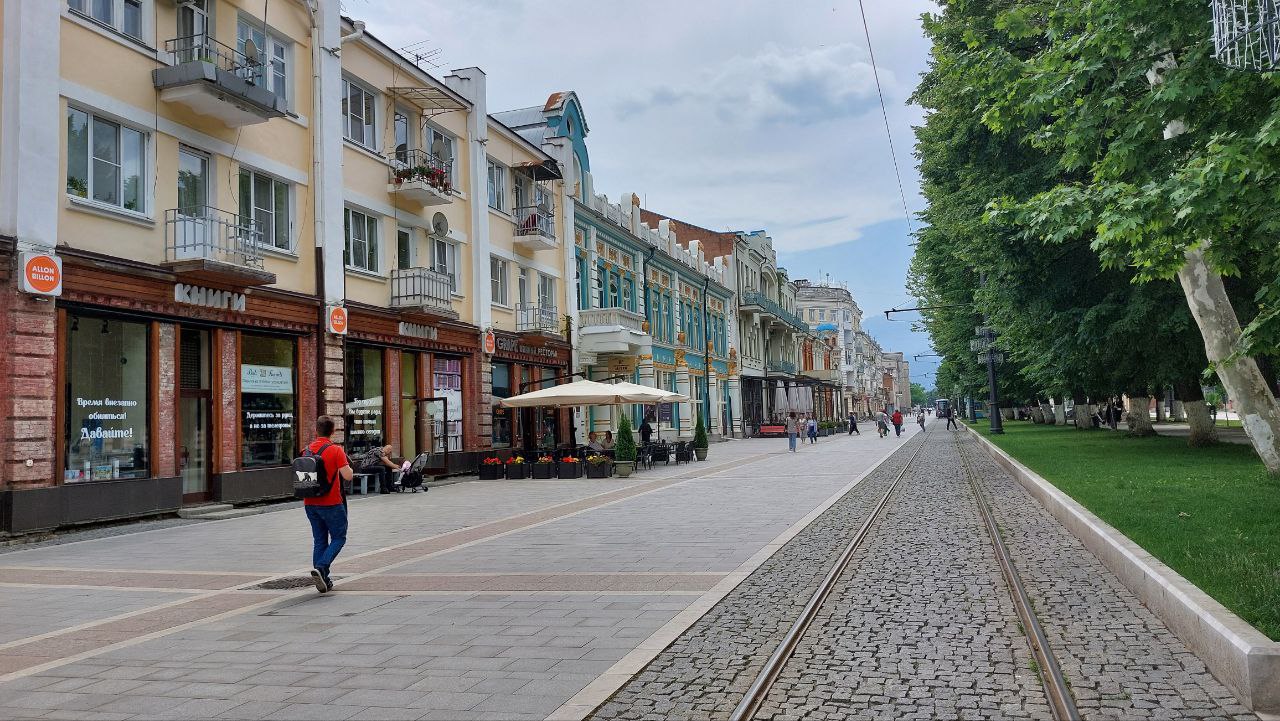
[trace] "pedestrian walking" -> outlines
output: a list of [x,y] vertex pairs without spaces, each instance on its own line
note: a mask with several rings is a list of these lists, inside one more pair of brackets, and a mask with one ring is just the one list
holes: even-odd
[[311,526],[313,538],[312,577],[318,591],[323,594],[333,589],[333,584],[330,575],[330,567],[346,541],[348,525],[347,510],[343,482],[352,480],[354,473],[344,449],[330,440],[335,426],[333,419],[327,416],[320,416],[315,423],[317,438],[307,446],[307,454],[318,456],[329,484],[327,492],[320,496],[304,498],[304,509]]
[[889,425],[890,420],[886,410],[881,410],[877,416],[877,427],[879,435],[882,438],[887,437]]
[[799,430],[799,424],[795,412],[791,412],[785,423],[785,429],[788,437],[789,449],[790,452],[797,452],[797,441]]
[[917,416],[917,422],[920,427],[921,431],[925,431],[925,413],[922,409]]
[[857,413],[850,411],[848,418],[849,429],[848,434],[851,435],[855,434],[860,435],[860,432],[857,425]]
[[1108,424],[1112,431],[1118,430],[1118,425],[1121,418],[1121,408],[1119,403],[1114,398],[1109,402],[1108,411]]
[[947,422],[946,427],[947,430],[959,430],[955,420],[955,413],[954,409],[948,406],[944,413]]
[[646,414],[639,428],[639,431],[643,445],[649,445],[653,432],[653,428],[650,422],[650,416]]
[[895,409],[891,419],[894,427],[896,436],[900,438],[903,425],[903,416],[900,410]]

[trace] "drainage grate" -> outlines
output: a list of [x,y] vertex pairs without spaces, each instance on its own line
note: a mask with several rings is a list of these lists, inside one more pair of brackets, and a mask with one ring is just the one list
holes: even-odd
[[[248,590],[282,590],[311,587],[314,588],[314,583],[312,578],[309,576],[291,577],[286,577],[272,580],[248,587]],[[332,580],[336,582],[342,578],[341,576],[331,576]]]

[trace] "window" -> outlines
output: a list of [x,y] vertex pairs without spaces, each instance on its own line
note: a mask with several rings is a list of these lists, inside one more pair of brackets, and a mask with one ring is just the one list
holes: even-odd
[[524,267],[518,267],[518,275],[517,302],[521,308],[529,306],[529,270]]
[[69,0],[68,7],[79,14],[137,40],[141,40],[143,32],[143,0]]
[[383,351],[377,348],[349,344],[345,356],[346,408],[346,451],[355,464],[359,464],[358,455],[366,452],[370,449],[384,444],[384,414]]
[[510,447],[512,442],[512,410],[498,403],[498,399],[509,397],[513,395],[513,382],[510,365],[505,363],[494,363],[492,369],[492,397],[494,401],[492,409],[492,448],[503,448]]
[[538,284],[538,304],[542,309],[555,308],[557,305],[555,291],[556,278],[540,273]]
[[377,143],[375,135],[375,110],[376,106],[375,95],[372,91],[344,78],[341,104],[344,117],[344,137],[349,140],[371,150],[376,148]]
[[353,268],[375,272],[379,271],[378,254],[378,222],[376,218],[348,208],[344,212],[344,230],[346,242],[346,264]]
[[417,404],[418,392],[417,373],[419,357],[417,352],[400,351],[400,454],[407,459],[413,459],[419,454],[417,434],[418,423]]
[[456,179],[454,170],[455,142],[453,137],[432,126],[427,125],[425,141],[427,150],[445,165],[451,186],[456,185]]
[[402,163],[408,163],[409,150],[413,148],[410,118],[409,112],[397,106],[394,111],[393,122],[393,129],[395,145],[394,151],[396,160]]
[[243,221],[252,222],[262,234],[262,246],[287,251],[292,251],[290,227],[291,217],[289,206],[290,193],[289,185],[282,181],[242,167],[239,173],[239,212]]
[[70,106],[67,111],[67,193],[139,213],[144,212],[145,182],[144,168],[146,163],[148,134]]
[[520,208],[531,206],[529,179],[523,172],[516,172],[512,174],[514,206]]
[[262,24],[250,19],[240,18],[237,27],[237,49],[246,55],[247,41],[252,40],[256,46],[259,63],[251,69],[251,81],[269,90],[289,106],[288,85],[291,43],[265,31]]
[[497,304],[504,305],[508,305],[507,280],[507,261],[495,257],[491,257],[491,286],[492,302]]
[[241,335],[241,407],[244,468],[288,465],[296,453],[295,341],[291,339],[245,333]]
[[449,277],[451,291],[456,292],[457,288],[458,254],[456,245],[446,240],[439,238],[432,238],[432,269]]
[[489,207],[502,211],[506,208],[505,168],[490,159],[488,166],[487,186],[488,190],[488,203]]
[[149,477],[148,406],[149,327],[146,323],[68,313],[67,358],[80,360],[67,364],[64,438],[66,443],[64,482],[72,482]]
[[208,204],[209,170],[210,161],[206,154],[183,146],[179,148],[179,156],[177,180],[177,207],[185,215],[195,217],[203,216],[205,208]]
[[579,310],[585,310],[590,308],[589,273],[586,259],[579,254],[576,258],[576,281],[578,294],[577,303]]
[[407,269],[412,267],[413,245],[413,236],[411,228],[399,227],[397,230],[397,269]]

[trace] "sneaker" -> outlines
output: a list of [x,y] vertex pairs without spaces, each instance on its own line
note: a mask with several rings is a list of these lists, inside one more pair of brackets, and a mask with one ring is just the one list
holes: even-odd
[[326,593],[332,588],[332,584],[328,581],[322,571],[318,568],[313,568],[310,573],[314,583],[319,593]]

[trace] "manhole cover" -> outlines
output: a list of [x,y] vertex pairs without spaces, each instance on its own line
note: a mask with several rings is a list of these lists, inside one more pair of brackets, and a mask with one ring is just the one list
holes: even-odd
[[[276,579],[248,587],[251,590],[282,590],[311,587],[314,587],[314,580],[309,576],[302,576],[298,577],[287,577]],[[335,582],[343,577],[340,576],[332,576],[331,579]]]

